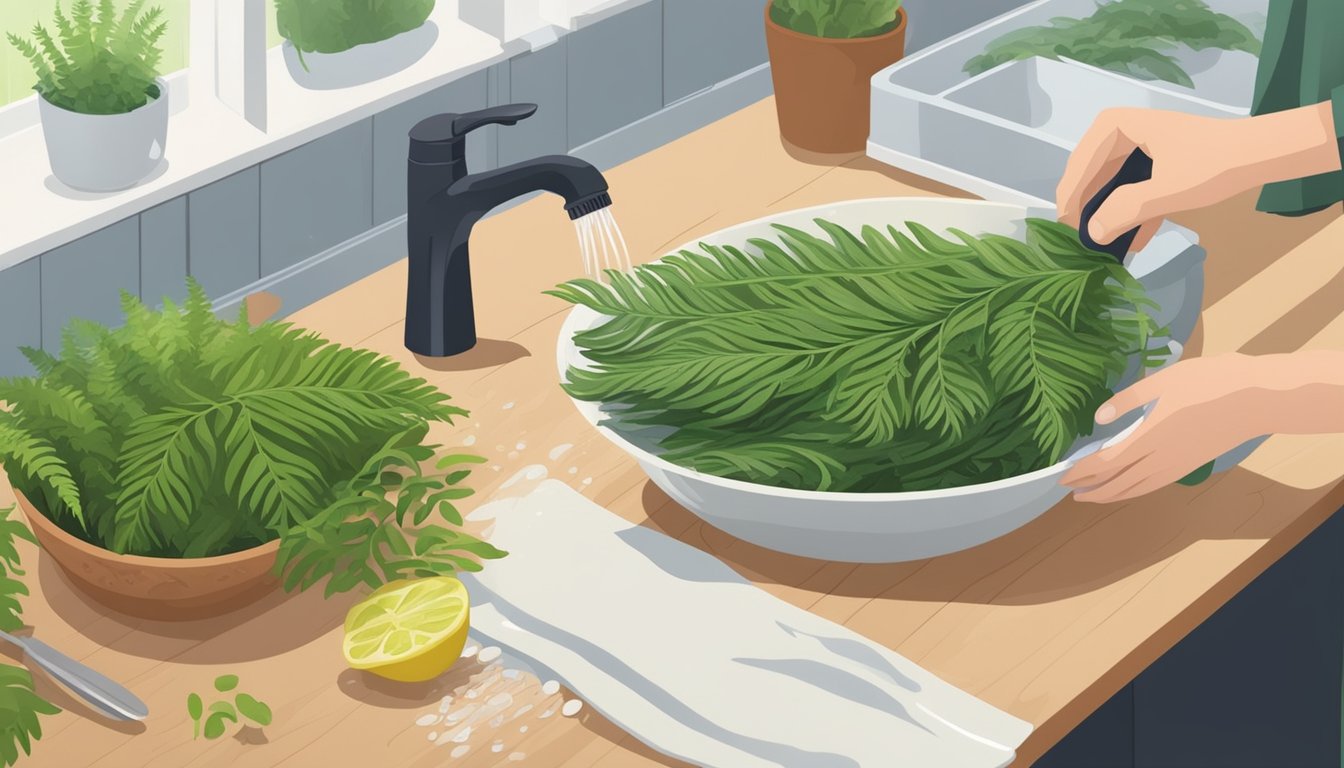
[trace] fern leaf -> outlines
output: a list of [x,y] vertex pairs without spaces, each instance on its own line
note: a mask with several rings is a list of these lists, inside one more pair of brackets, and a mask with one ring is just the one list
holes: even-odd
[[[81,526],[85,525],[80,491],[68,467],[51,444],[27,432],[17,425],[10,414],[0,412],[0,456],[7,468],[17,469],[22,477],[44,485],[50,489]],[[22,483],[19,490],[33,490],[27,483]]]

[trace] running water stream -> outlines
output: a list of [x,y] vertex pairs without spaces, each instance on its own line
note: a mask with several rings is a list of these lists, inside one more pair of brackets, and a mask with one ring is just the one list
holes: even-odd
[[600,282],[608,270],[628,271],[633,269],[625,239],[609,206],[575,220],[575,227],[583,259],[585,275]]

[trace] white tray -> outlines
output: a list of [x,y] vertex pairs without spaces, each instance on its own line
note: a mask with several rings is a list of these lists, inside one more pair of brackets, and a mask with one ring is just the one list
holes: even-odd
[[[1250,110],[1257,58],[1244,52],[1196,51],[1181,47],[1175,54],[1196,85],[1193,89],[1158,81],[1139,80],[1070,60],[1031,59],[1009,62],[968,79],[963,65],[998,37],[1019,28],[1042,24],[1057,16],[1086,17],[1095,7],[1094,0],[1039,0],[921,51],[873,77],[872,118],[868,154],[879,161],[956,186],[991,199],[1029,205],[1053,204],[1054,191],[1071,151],[1097,114],[1108,107],[1151,107],[1219,117],[1242,116]],[[1209,0],[1214,10],[1233,15],[1262,36],[1268,0]]]

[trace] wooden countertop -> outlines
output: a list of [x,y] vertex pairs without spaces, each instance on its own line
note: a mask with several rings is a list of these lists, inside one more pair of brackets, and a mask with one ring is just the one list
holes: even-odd
[[[404,261],[292,315],[293,321],[341,342],[393,354],[472,411],[470,418],[435,435],[446,446],[466,444],[492,461],[474,478],[484,500],[526,466],[540,465],[614,511],[712,552],[771,592],[884,643],[947,680],[1036,725],[1017,764],[1029,764],[1344,503],[1344,436],[1274,438],[1241,467],[1197,488],[1173,487],[1136,503],[1099,507],[1065,502],[1012,535],[966,552],[911,564],[865,566],[807,561],[761,550],[703,525],[657,490],[631,460],[588,428],[557,386],[553,349],[566,305],[540,292],[581,272],[573,227],[554,198],[535,200],[479,225],[472,246],[480,346],[463,357],[422,364],[402,348]],[[145,725],[111,727],[45,682],[40,689],[68,711],[49,719],[27,765],[76,766],[488,766],[514,759],[538,767],[671,765],[587,709],[574,718],[540,716],[565,694],[544,695],[535,678],[502,679],[498,666],[466,661],[434,683],[413,689],[383,685],[344,668],[338,627],[352,599],[273,595],[233,615],[202,622],[166,625],[113,615],[70,589],[52,563],[24,547],[31,589],[24,616],[41,638],[133,687],[154,712]],[[803,163],[781,150],[769,99],[608,173],[616,207],[635,261],[647,261],[696,236],[772,212],[850,198],[895,195],[966,195],[859,158],[836,165]],[[1193,348],[1263,352],[1344,345],[1344,226],[1334,211],[1294,220],[1255,214],[1250,196],[1180,219],[1198,231],[1210,252],[1204,324]],[[209,690],[214,674],[239,673],[245,689],[268,701],[276,712],[273,726],[215,742],[193,741],[184,703],[188,692]],[[535,704],[525,716],[478,730],[455,760],[416,719],[437,712],[443,695],[464,696],[469,689],[509,692],[516,705]]]

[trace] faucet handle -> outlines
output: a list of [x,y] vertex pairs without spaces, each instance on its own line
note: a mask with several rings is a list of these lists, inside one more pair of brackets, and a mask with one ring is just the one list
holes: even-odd
[[535,114],[538,109],[537,104],[519,103],[494,107],[458,115],[453,121],[451,130],[454,137],[461,137],[479,128],[494,124],[510,126]]

